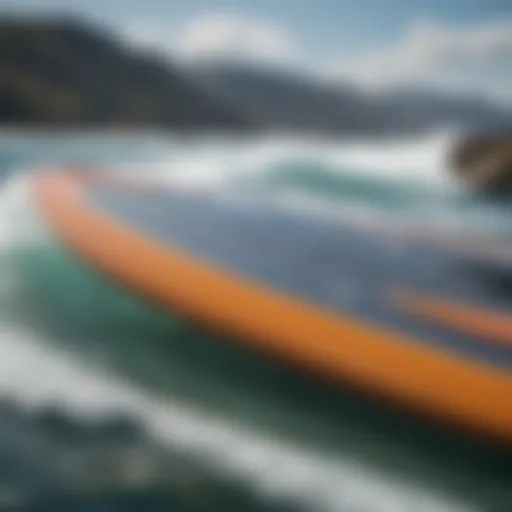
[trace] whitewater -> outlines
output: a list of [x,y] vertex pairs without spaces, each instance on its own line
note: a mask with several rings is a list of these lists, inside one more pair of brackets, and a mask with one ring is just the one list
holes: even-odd
[[[369,461],[328,450],[319,443],[288,436],[285,428],[277,431],[250,422],[234,408],[229,412],[207,408],[171,387],[142,385],[114,365],[116,343],[107,351],[98,340],[124,336],[123,319],[137,317],[142,326],[153,322],[151,315],[113,291],[105,291],[84,268],[75,269],[59,251],[58,244],[45,225],[30,197],[30,179],[42,167],[61,163],[100,164],[131,179],[148,178],[167,186],[199,188],[231,200],[270,203],[302,215],[360,219],[370,222],[413,222],[420,226],[441,224],[507,234],[509,210],[468,199],[450,179],[444,159],[455,135],[451,133],[440,133],[414,140],[353,142],[347,143],[289,139],[275,136],[254,140],[232,140],[221,136],[202,139],[167,139],[160,135],[133,137],[86,135],[61,136],[3,135],[0,144],[3,183],[0,198],[0,388],[2,395],[13,397],[33,408],[56,402],[79,416],[101,415],[117,409],[143,418],[149,429],[164,442],[199,459],[207,467],[233,477],[259,492],[263,500],[287,501],[310,511],[375,511],[382,512],[461,511],[477,510],[463,497],[402,474],[395,475]],[[87,311],[94,299],[72,298],[80,293],[105,297],[106,313]],[[85,328],[90,314],[97,319],[94,328]],[[232,391],[219,385],[220,398]],[[76,349],[83,343],[89,344],[88,350]]]

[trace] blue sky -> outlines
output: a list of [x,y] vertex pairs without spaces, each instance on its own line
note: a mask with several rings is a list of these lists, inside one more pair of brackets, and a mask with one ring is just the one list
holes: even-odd
[[284,26],[303,41],[311,58],[326,57],[341,46],[366,47],[393,40],[411,23],[418,19],[429,18],[442,21],[457,26],[496,20],[504,16],[512,16],[512,0],[52,0],[0,0],[3,4],[19,10],[28,9],[43,11],[53,9],[59,12],[74,10],[87,13],[114,25],[132,24],[138,21],[151,21],[166,22],[170,30],[178,28],[196,16],[212,12],[240,14],[257,19],[263,19]]
[[409,81],[447,87],[481,90],[487,93],[512,98],[512,0],[46,0],[0,0],[3,9],[68,12],[75,11],[86,13],[122,30],[128,36],[182,55],[212,54],[233,51],[259,58],[279,57],[283,61],[343,80],[352,80],[371,87]]

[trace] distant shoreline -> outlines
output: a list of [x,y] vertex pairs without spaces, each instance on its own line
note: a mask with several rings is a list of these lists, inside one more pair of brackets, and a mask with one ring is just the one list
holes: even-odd
[[[103,136],[107,138],[126,137],[153,137],[168,140],[182,140],[202,138],[241,140],[270,140],[298,141],[325,144],[345,145],[355,143],[371,141],[383,144],[412,141],[432,137],[446,130],[427,130],[417,133],[406,132],[402,133],[342,133],[302,132],[276,128],[247,130],[206,126],[187,129],[179,127],[172,128],[140,127],[120,127],[99,125],[73,126],[29,124],[8,126],[0,124],[0,137],[33,137],[37,138],[54,137],[70,138],[74,137]],[[457,133],[455,139],[459,138],[462,134]]]
[[0,123],[0,137],[5,136],[29,136],[42,137],[46,136],[59,137],[98,135],[111,136],[154,136],[168,138],[180,138],[199,135],[213,135],[247,136],[247,133],[236,130],[227,130],[197,129],[189,130],[162,128],[164,129],[136,127],[130,128],[111,127],[98,125],[99,126],[72,126],[68,127],[64,126],[28,124],[23,126],[19,125],[13,126],[2,126]]

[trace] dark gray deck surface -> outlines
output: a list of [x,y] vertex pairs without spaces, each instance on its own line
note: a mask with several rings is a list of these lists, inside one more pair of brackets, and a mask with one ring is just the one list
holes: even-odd
[[488,308],[509,311],[512,306],[512,285],[508,286],[506,276],[496,275],[490,269],[463,261],[447,251],[407,243],[382,234],[368,233],[333,222],[280,212],[268,207],[264,208],[239,204],[230,204],[223,200],[169,192],[140,192],[110,188],[93,188],[86,199],[90,206],[120,221],[123,225],[139,231],[169,245],[189,252],[232,271],[316,304],[382,327],[410,334],[424,342],[448,349],[463,357],[472,358],[508,369],[512,367],[512,347],[494,345],[486,340],[473,338],[450,329],[436,326],[398,311],[389,300],[389,292],[396,287],[419,293],[431,293]]

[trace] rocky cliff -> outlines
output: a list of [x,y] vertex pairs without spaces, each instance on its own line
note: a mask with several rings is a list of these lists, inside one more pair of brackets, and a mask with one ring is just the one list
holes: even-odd
[[500,195],[512,195],[512,132],[506,132],[497,134],[468,136],[457,144],[451,155],[450,162],[456,176],[461,182],[473,189]]

